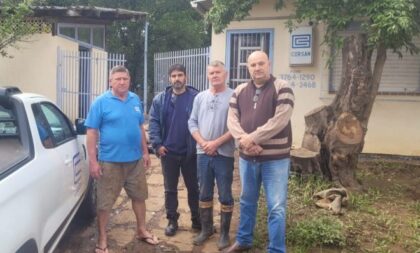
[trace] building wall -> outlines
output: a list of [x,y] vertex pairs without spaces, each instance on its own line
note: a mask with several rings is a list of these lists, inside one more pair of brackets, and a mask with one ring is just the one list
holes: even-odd
[[[212,41],[211,60],[227,60],[226,49],[227,40],[225,32],[236,29],[274,29],[272,72],[276,78],[289,78],[289,83],[295,82],[294,92],[296,100],[292,119],[294,146],[300,147],[305,127],[304,115],[319,106],[331,103],[334,95],[328,94],[329,71],[326,67],[327,54],[323,55],[323,51],[328,53],[328,48],[321,47],[323,29],[320,25],[313,28],[313,66],[301,67],[289,67],[289,54],[290,34],[284,23],[292,12],[290,3],[286,3],[286,8],[276,13],[273,0],[263,0],[260,4],[254,7],[249,18],[239,22],[232,22],[223,33],[212,35]],[[364,152],[371,153],[393,154],[415,156],[420,156],[420,96],[400,96],[378,95],[376,99],[371,117],[369,122],[367,135],[365,141]],[[309,73],[315,84],[309,88],[301,87],[299,78]]]
[[19,87],[24,92],[29,92],[41,94],[56,102],[57,98],[57,92],[56,88],[57,74],[57,51],[58,47],[70,50],[78,50],[78,44],[63,38],[46,33],[33,35],[29,38],[27,42],[19,43],[17,49],[9,47],[8,53],[14,58],[0,58],[0,85],[11,85]]

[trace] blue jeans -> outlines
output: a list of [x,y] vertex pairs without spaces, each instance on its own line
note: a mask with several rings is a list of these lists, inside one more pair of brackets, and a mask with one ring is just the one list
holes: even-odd
[[199,192],[200,190],[199,199],[200,201],[205,202],[212,201],[213,199],[215,180],[216,180],[218,191],[219,196],[219,200],[221,204],[230,206],[234,204],[234,201],[232,195],[232,190],[231,188],[233,179],[234,157],[227,157],[219,155],[214,156],[210,156],[205,154],[198,154],[197,159],[198,178],[199,184]]
[[286,209],[287,201],[288,179],[290,162],[290,158],[261,162],[248,161],[240,158],[239,162],[240,176],[242,188],[240,199],[240,221],[236,239],[239,244],[243,246],[251,246],[253,241],[253,231],[255,226],[261,182],[263,185],[267,203],[268,215],[268,222],[269,244],[267,250],[268,253],[281,252],[286,252],[285,236],[286,226]]

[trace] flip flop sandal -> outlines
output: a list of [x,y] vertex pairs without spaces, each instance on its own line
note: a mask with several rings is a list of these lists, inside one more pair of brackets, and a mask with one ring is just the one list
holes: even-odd
[[[95,251],[93,252],[97,253],[108,253],[108,249],[107,246],[103,248],[102,248],[97,245],[95,247]],[[98,251],[99,249],[99,252]]]
[[141,237],[137,237],[137,239],[146,243],[150,245],[155,245],[159,244],[158,238],[156,236],[152,235],[151,236]]

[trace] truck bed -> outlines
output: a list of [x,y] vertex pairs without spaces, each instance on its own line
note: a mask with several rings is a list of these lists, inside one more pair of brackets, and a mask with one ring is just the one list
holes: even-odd
[[27,156],[27,152],[23,147],[18,137],[4,137],[0,138],[0,172],[1,172],[6,169],[11,165]]

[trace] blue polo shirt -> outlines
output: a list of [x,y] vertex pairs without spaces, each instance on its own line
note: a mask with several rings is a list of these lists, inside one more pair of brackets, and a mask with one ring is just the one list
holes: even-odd
[[123,101],[113,95],[110,90],[97,98],[92,104],[85,122],[85,127],[92,128],[99,130],[98,160],[108,162],[129,162],[138,160],[142,158],[141,133],[140,126],[144,121],[143,111],[139,97],[135,94],[129,91],[127,98]]

